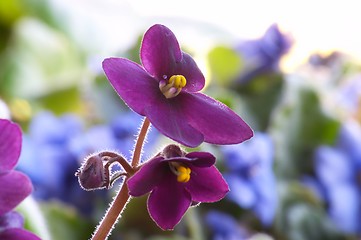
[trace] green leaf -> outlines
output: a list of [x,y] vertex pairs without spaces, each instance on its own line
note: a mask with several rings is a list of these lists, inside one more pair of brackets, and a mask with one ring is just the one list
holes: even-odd
[[47,220],[47,224],[50,230],[52,236],[52,240],[62,240],[66,239],[68,240],[89,239],[94,229],[94,224],[87,219],[80,216],[74,209],[67,206],[63,204],[56,202],[46,202],[41,205],[42,209]]
[[83,103],[81,100],[80,93],[78,88],[74,86],[75,87],[72,87],[52,92],[38,99],[39,103],[41,104],[43,108],[50,110],[56,114],[60,115],[64,113],[71,112],[80,112],[83,108]]
[[228,47],[224,46],[217,46],[209,52],[208,57],[208,62],[213,79],[220,85],[228,85],[236,76],[240,74],[244,64],[240,56],[232,49]]
[[320,200],[308,189],[295,179],[294,181],[280,181],[278,186],[280,201],[280,208],[277,214],[275,222],[275,229],[281,239],[304,240],[313,239],[336,240],[346,239],[330,221]]
[[237,93],[240,95],[242,103],[245,107],[247,112],[252,115],[253,121],[250,123],[253,129],[257,131],[264,131],[268,128],[272,114],[279,101],[283,88],[284,83],[283,76],[279,74],[269,74],[265,75],[261,75],[244,84],[237,86]]

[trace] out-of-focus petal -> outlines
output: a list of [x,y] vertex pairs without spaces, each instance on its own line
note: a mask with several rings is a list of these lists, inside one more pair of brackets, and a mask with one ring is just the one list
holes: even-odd
[[127,182],[129,190],[129,194],[136,197],[141,196],[149,192],[163,180],[166,172],[171,172],[167,163],[163,163],[160,161],[164,158],[160,157],[150,160],[141,166],[140,170],[135,173]]
[[22,135],[20,127],[16,124],[4,119],[0,119],[0,174],[4,172],[8,171],[14,168],[18,161],[20,155],[22,140]]
[[192,200],[190,195],[183,185],[178,182],[172,173],[168,171],[164,181],[160,182],[158,186],[152,191],[148,199],[148,210],[152,218],[161,229],[165,230],[169,230],[173,229],[176,224],[178,224],[188,208],[191,206]]
[[40,238],[34,234],[26,230],[19,228],[12,228],[8,229],[4,230],[6,231],[0,232],[0,239],[3,240],[40,240]]
[[103,68],[106,75],[111,84],[115,90],[127,105],[136,112],[141,115],[145,116],[145,108],[150,104],[152,104],[154,98],[164,97],[159,88],[159,83],[153,78],[139,65],[127,59],[121,58],[108,58],[103,61]]
[[77,116],[73,115],[64,115],[60,118],[56,117],[53,113],[44,111],[40,113],[35,116],[30,125],[29,130],[32,140],[38,144],[50,143],[53,144],[65,144],[68,139],[73,136],[81,132],[82,126],[82,122]]
[[11,171],[6,174],[0,175],[1,190],[0,193],[0,215],[1,215],[13,209],[23,200],[30,194],[32,190],[32,186],[30,181],[28,177],[22,173],[17,171]]
[[194,128],[201,132],[204,136],[204,141],[213,144],[233,144],[240,143],[252,137],[253,133],[252,129],[235,113],[232,110],[222,103],[201,93],[195,93],[191,94],[180,94],[178,95],[180,105],[178,109],[185,120]]
[[360,201],[361,201],[359,192],[356,187],[349,185],[337,185],[332,187],[329,192],[330,207],[329,211],[331,217],[336,224],[343,231],[350,233],[355,233],[360,232],[361,228],[360,223],[360,218],[361,208]]
[[342,152],[337,149],[326,146],[322,146],[317,149],[315,155],[316,173],[321,182],[325,185],[330,186],[337,183],[345,182],[349,182],[353,180],[353,170],[352,165],[346,155]]
[[6,214],[0,216],[0,231],[5,229],[12,228],[22,228],[24,224],[24,220],[23,218],[18,212],[14,211],[12,211],[5,213]]
[[158,101],[151,106],[146,109],[146,115],[149,119],[153,126],[158,129],[161,133],[170,138],[184,145],[191,147],[195,147],[201,144],[204,140],[203,136],[199,131],[189,124],[189,122],[184,115],[177,99],[180,95],[172,99],[168,99],[168,101]]
[[340,133],[338,141],[338,145],[339,149],[346,153],[350,158],[350,164],[355,164],[357,168],[358,167],[361,167],[361,127],[360,123],[354,120],[350,120],[346,122],[345,122],[342,127]]
[[257,197],[250,183],[242,178],[231,174],[225,174],[224,177],[229,186],[230,190],[231,191],[227,194],[227,198],[231,200],[240,206],[247,209],[253,207],[256,201],[257,201]]
[[226,195],[229,190],[228,186],[218,169],[214,166],[203,168],[192,166],[191,169],[192,170],[190,180],[185,184],[185,188],[190,192],[193,201],[200,202],[215,202],[221,200]]
[[213,239],[235,240],[241,240],[246,239],[247,233],[246,235],[246,230],[242,228],[242,226],[231,216],[225,213],[216,211],[210,211],[206,216],[206,222],[210,227],[212,231],[215,236]]
[[271,168],[261,168],[255,175],[257,176],[252,177],[251,182],[252,187],[255,191],[257,199],[256,203],[254,206],[254,210],[260,219],[263,224],[269,226],[272,222],[274,218],[276,212],[278,200],[277,197],[276,181],[273,173]]

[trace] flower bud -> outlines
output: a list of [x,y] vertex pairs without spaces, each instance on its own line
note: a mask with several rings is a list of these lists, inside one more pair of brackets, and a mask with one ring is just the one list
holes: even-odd
[[184,157],[186,154],[179,146],[174,144],[170,144],[165,147],[162,152],[162,156],[166,159],[174,157]]
[[104,167],[102,158],[97,154],[98,155],[92,155],[87,158],[79,169],[75,174],[78,178],[79,183],[81,187],[85,190],[89,191],[92,190],[101,189],[107,187],[109,179],[105,176],[107,176],[105,172],[105,171],[109,171],[104,168]]

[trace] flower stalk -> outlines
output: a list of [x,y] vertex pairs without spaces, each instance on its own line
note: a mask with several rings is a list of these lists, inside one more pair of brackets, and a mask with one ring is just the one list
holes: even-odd
[[[114,225],[120,216],[126,205],[130,201],[130,197],[127,184],[128,177],[127,175],[120,190],[114,199],[110,207],[106,213],[104,217],[96,229],[91,239],[94,240],[102,240],[106,239],[109,235]],[[145,118],[137,138],[132,159],[131,166],[127,167],[126,166],[128,173],[132,174],[136,171],[140,161],[141,153],[142,149],[150,124],[149,119]]]

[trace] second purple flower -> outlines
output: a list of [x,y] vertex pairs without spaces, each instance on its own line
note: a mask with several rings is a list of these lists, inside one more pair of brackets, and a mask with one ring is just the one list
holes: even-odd
[[173,229],[175,225],[179,222],[189,207],[200,202],[215,202],[221,200],[228,193],[229,189],[227,184],[218,170],[214,165],[216,160],[212,154],[205,152],[196,152],[186,153],[180,149],[177,145],[169,145],[159,154],[141,166],[141,168],[127,181],[130,196],[138,197],[150,192],[148,200],[148,210],[152,219],[156,222],[158,226],[165,230]]

